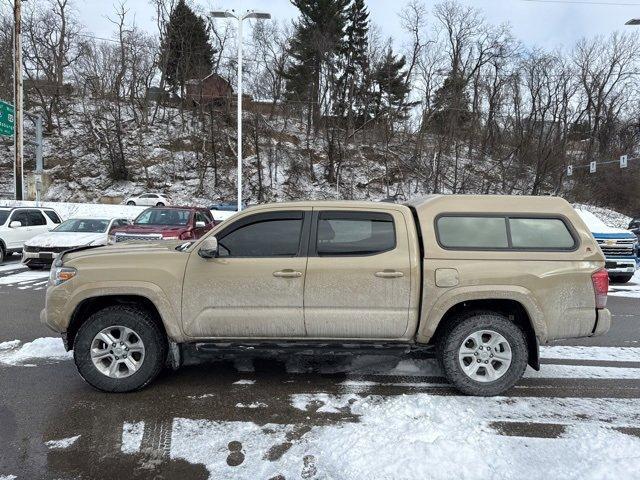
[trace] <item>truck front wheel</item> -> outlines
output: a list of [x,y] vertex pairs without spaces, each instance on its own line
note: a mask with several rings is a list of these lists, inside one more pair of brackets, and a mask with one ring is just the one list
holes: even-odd
[[158,375],[164,366],[167,355],[167,341],[163,332],[148,312],[130,305],[117,305],[102,309],[90,316],[77,332],[74,343],[74,360],[79,373],[88,383],[97,389],[109,392],[125,392],[137,390],[147,385]]
[[471,312],[453,319],[447,326],[438,344],[438,357],[445,374],[454,386],[465,394],[481,396],[491,396],[500,394],[513,386],[520,380],[527,366],[528,350],[525,335],[521,328],[503,315],[493,312]]

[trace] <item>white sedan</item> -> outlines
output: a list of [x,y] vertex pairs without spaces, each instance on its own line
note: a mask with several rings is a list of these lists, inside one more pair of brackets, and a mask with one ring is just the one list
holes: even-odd
[[132,206],[136,205],[143,206],[169,206],[170,204],[167,198],[163,195],[159,193],[143,193],[136,196],[132,196],[125,199],[123,203]]
[[121,218],[115,219],[93,219],[77,218],[67,220],[51,231],[34,237],[24,243],[22,262],[31,269],[50,267],[58,253],[75,247],[107,245],[109,232],[114,228],[130,224],[130,220]]

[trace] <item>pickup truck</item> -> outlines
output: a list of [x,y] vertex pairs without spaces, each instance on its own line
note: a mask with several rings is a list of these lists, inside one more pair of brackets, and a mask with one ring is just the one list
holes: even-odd
[[528,365],[539,369],[539,344],[557,339],[601,335],[608,331],[612,317],[606,306],[608,283],[603,254],[583,221],[566,201],[555,197],[435,195],[404,205],[386,203],[309,201],[255,206],[233,216],[199,240],[166,242],[135,242],[67,251],[58,258],[52,269],[41,321],[62,335],[67,349],[73,349],[78,372],[89,384],[102,391],[119,392],[139,389],[151,382],[167,364],[177,368],[188,355],[249,348],[285,351],[409,352],[423,349],[435,352],[445,376],[464,394],[496,395],[515,385]]
[[611,227],[607,225],[599,218],[592,213],[586,210],[578,209],[577,212],[586,224],[600,247],[605,257],[605,267],[608,272],[611,281],[623,283],[629,282],[632,278],[638,266],[638,239],[634,233],[624,229]]

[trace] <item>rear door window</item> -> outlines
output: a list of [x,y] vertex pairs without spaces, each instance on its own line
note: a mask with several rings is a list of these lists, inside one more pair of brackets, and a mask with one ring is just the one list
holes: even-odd
[[23,210],[16,210],[12,215],[10,222],[12,222],[16,221],[21,222],[21,223],[23,227],[28,226],[28,220],[27,211]]
[[43,214],[38,210],[29,210],[27,214],[28,220],[28,226],[42,226],[47,224],[46,220]]
[[316,251],[318,256],[351,256],[374,255],[394,249],[396,245],[396,238],[393,218],[390,214],[379,212],[324,211],[319,213],[318,218],[316,240]]

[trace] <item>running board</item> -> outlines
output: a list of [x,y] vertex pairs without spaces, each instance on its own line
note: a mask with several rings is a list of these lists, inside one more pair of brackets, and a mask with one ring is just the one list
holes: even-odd
[[186,347],[193,347],[196,354],[217,355],[231,354],[236,355],[267,355],[287,354],[310,355],[390,355],[407,354],[417,352],[433,352],[433,346],[402,343],[352,342],[347,343],[331,342],[306,342],[292,341],[266,342],[262,341],[252,342],[200,342],[182,345]]

